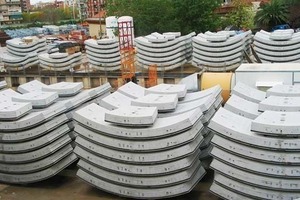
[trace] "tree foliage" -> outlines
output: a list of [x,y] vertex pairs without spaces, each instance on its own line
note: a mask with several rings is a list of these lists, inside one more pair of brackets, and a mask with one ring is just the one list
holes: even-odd
[[[42,22],[54,24],[58,24],[60,20],[70,20],[74,18],[72,12],[72,8],[67,8],[65,9],[61,8],[57,8],[53,6],[47,6],[34,12],[28,13],[22,13],[23,21],[25,23],[32,23],[33,25],[38,22]],[[76,10],[75,13],[78,13]]]
[[221,5],[221,1],[219,0],[173,0],[176,12],[175,20],[177,19],[180,28],[180,32],[187,33],[194,31],[199,32],[204,32],[208,30],[216,30],[220,25],[220,18],[216,15],[214,11]]
[[262,5],[260,10],[256,13],[255,20],[256,23],[261,26],[269,29],[274,26],[279,24],[283,24],[288,22],[289,12],[288,6],[284,1],[280,0],[273,0],[268,3],[266,3]]
[[132,16],[134,19],[134,23],[136,35],[145,35],[154,32],[179,31],[183,34],[186,34],[193,31],[199,32],[201,31],[212,30],[219,26],[219,22],[218,18],[213,11],[221,4],[220,0],[150,0],[107,0],[107,16]]
[[232,3],[233,7],[234,7],[231,12],[227,14],[223,23],[227,26],[231,25],[238,28],[239,29],[250,29],[254,28],[254,19],[255,13],[251,4],[250,4],[245,0],[233,0]]
[[133,16],[134,20],[135,31],[137,35],[144,35],[155,31],[159,32],[163,32],[169,29],[169,31],[179,31],[173,18],[174,14],[174,10],[172,6],[172,0],[129,0],[131,1],[125,0],[118,0],[116,1],[108,0],[106,5],[107,11],[109,16],[118,16],[116,17],[125,16]]

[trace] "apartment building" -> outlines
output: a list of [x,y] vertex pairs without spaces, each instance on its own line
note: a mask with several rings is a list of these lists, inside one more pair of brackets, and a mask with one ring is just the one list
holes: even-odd
[[22,10],[23,0],[0,0],[0,25],[20,23],[22,19]]

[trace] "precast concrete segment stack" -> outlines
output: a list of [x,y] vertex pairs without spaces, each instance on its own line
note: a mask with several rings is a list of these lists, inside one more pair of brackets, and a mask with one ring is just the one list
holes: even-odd
[[82,61],[82,53],[80,52],[78,52],[73,54],[63,53],[53,53],[49,54],[47,53],[43,53],[38,55],[39,60],[39,64],[42,68],[55,71],[63,71],[68,70],[81,65]]
[[244,51],[248,51],[250,46],[252,37],[251,30],[240,34],[230,31],[222,31],[216,33],[208,32],[199,34],[195,37],[193,37],[193,64],[201,69],[205,69],[209,71],[230,71],[235,69],[242,63]]
[[[79,168],[77,175],[85,181],[98,188],[117,195],[131,198],[150,199],[174,197],[191,191],[195,185],[203,176],[205,172],[199,159],[201,153],[200,148],[207,134],[207,130],[203,124],[207,122],[220,104],[220,86],[192,94],[186,94],[186,88],[181,85],[168,85],[164,84],[149,91],[133,83],[127,83],[116,92],[103,99],[100,105],[105,105],[108,109],[92,104],[75,112],[75,119],[78,123],[75,127],[75,132],[79,135],[76,140],[75,153],[79,156],[80,160],[78,164]],[[159,116],[167,111],[176,112],[176,105],[188,103],[193,101],[197,102],[198,106],[180,113],[161,117]],[[210,104],[207,99],[201,103],[197,101],[203,98],[210,99]],[[203,113],[201,108],[207,108]],[[125,98],[128,102],[123,104]],[[182,101],[177,101],[179,96]],[[116,101],[121,98],[123,101]],[[136,87],[137,91],[133,92]]]
[[101,39],[99,40],[89,39],[84,41],[89,64],[92,68],[99,70],[108,71],[112,71],[120,69],[121,62],[120,57],[120,53],[118,41],[115,39]]
[[203,107],[199,107],[203,110],[204,116],[202,120],[204,127],[202,134],[204,138],[203,141],[200,146],[201,154],[200,152],[199,158],[202,162],[202,166],[206,169],[208,169],[212,160],[212,158],[210,154],[211,148],[212,150],[211,140],[214,135],[214,133],[207,127],[209,122],[214,115],[217,110],[222,106],[223,99],[221,95],[222,90],[220,86],[216,84],[216,86],[210,88],[202,91],[190,93],[187,93],[185,97],[182,101],[179,101],[179,105],[184,105],[188,103],[204,104],[200,102],[207,102],[206,106],[211,104],[207,104],[209,102],[213,102],[212,106],[207,106],[207,108]]
[[135,38],[135,41],[137,49],[137,59],[138,65],[142,67],[147,69],[151,65],[158,65],[157,70],[161,71],[174,69],[180,67],[191,60],[192,50],[192,38],[196,33],[191,33],[182,37],[180,32],[169,32],[161,34],[155,32],[151,34],[144,37],[139,37]]
[[27,37],[25,38],[16,38],[9,40],[6,41],[6,43],[8,54],[3,55],[1,56],[5,67],[9,70],[19,70],[34,66],[38,64],[39,63],[37,55],[41,53],[46,51],[46,41],[43,37],[42,39],[35,37]]
[[0,181],[10,183],[20,184],[36,182],[49,178],[53,176],[78,159],[74,153],[71,143],[75,136],[72,130],[74,126],[72,119],[73,111],[86,103],[97,102],[100,98],[108,93],[110,88],[107,84],[91,90],[81,91],[82,83],[61,83],[58,85],[53,84],[49,86],[41,87],[44,84],[34,81],[20,86],[19,90],[27,93],[21,94],[10,89],[4,90],[0,92],[1,105],[0,110],[0,133],[1,137],[0,142],[0,152],[1,156],[0,163]]
[[254,37],[254,48],[257,54],[261,60],[265,63],[272,63],[291,62],[296,63],[300,62],[300,49],[299,51],[300,43],[300,33],[294,33],[294,30],[290,29],[286,30],[277,30],[271,33],[262,30],[256,33]]
[[299,121],[300,113],[295,111],[297,108],[296,100],[300,97],[299,86],[283,85],[278,85],[264,92],[259,91],[243,84],[238,83],[237,87],[233,89],[232,97],[229,99],[224,108],[219,109],[210,122],[209,128],[216,133],[212,140],[213,148],[211,152],[214,159],[210,167],[215,170],[215,176],[211,191],[223,198],[228,199],[298,199],[300,196],[299,190],[300,186],[299,181],[300,177],[299,168],[300,163],[299,159],[300,145],[300,125]]

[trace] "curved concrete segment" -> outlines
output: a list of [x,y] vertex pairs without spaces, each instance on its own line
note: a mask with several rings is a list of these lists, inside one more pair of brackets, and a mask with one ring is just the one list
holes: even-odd
[[86,52],[88,59],[89,64],[93,67],[99,70],[110,71],[112,71],[120,69],[121,63],[121,58],[120,54],[118,41],[114,39],[104,39],[98,40],[90,39],[85,41],[86,48]]
[[249,159],[255,161],[257,161],[263,163],[268,163],[278,165],[298,165],[300,164],[300,160],[299,153],[297,152],[289,152],[288,154],[285,152],[266,150],[259,149],[254,147],[248,146],[231,141],[230,141],[225,138],[218,136],[220,135],[215,135],[211,141],[214,146],[216,146],[221,149],[231,154]]
[[227,71],[232,70],[238,67],[242,61],[243,52],[250,48],[249,47],[251,38],[251,30],[241,34],[235,34],[225,31],[221,31],[216,33],[208,32],[198,34],[197,36],[193,38],[193,58],[192,62],[196,67],[210,71]]
[[178,98],[177,94],[147,94],[146,96],[140,97],[141,98],[131,100],[131,105],[135,106],[148,107],[156,107],[159,113],[160,112],[167,112],[174,111],[176,107],[178,102]]
[[52,130],[54,130],[69,120],[65,114],[63,114],[53,118],[53,119],[38,126],[36,126],[30,129],[26,130],[15,131],[10,133],[0,132],[0,142],[7,143],[22,142],[31,140],[39,137],[44,135]]
[[260,114],[258,111],[259,104],[249,101],[246,100],[236,95],[232,94],[231,96],[226,103],[224,107],[226,109],[232,112],[242,116],[246,117],[250,119],[254,119],[260,115]]
[[267,149],[279,150],[290,151],[294,151],[300,149],[300,139],[294,138],[279,138],[265,137],[256,133],[251,131],[252,120],[238,115],[231,112],[225,109],[220,108],[211,120],[208,127],[221,136],[240,143],[247,144],[250,146],[254,146],[258,148]]
[[11,97],[17,93],[10,89],[6,90],[4,90],[0,92],[0,98],[1,96],[0,103],[0,120],[16,120],[30,112],[32,109],[32,104],[29,102],[13,102]]
[[28,152],[15,154],[4,153],[0,153],[1,156],[0,161],[2,163],[20,164],[23,163],[29,163],[46,157],[57,151],[64,146],[65,146],[71,142],[71,140],[69,136],[68,135],[64,135],[64,136],[58,139],[52,143],[46,146],[36,150]]
[[278,165],[266,163],[263,163],[259,161],[255,161],[251,159],[247,159],[227,152],[220,149],[216,147],[214,147],[211,152],[212,156],[213,154],[214,159],[220,160],[222,162],[232,166],[235,168],[241,169],[241,170],[260,175],[271,177],[284,178],[284,179],[289,178],[299,179],[300,175],[299,169],[298,171],[299,166],[291,165]]
[[99,105],[108,110],[113,110],[122,107],[126,106],[130,106],[133,99],[125,95],[124,94],[117,91],[100,100]]
[[291,112],[296,112],[300,111],[300,97],[289,97],[275,96],[271,96],[266,99],[260,102],[258,107],[259,111],[265,111],[270,110],[274,111]]
[[267,97],[271,96],[275,96],[292,97],[300,97],[300,86],[298,85],[276,85],[271,88],[267,90]]
[[158,112],[156,107],[147,107],[129,106],[125,106],[127,107],[122,107],[105,113],[105,121],[124,126],[149,126],[153,125],[156,119]]
[[63,125],[50,132],[46,133],[45,135],[38,138],[34,139],[20,143],[0,143],[0,153],[18,153],[29,152],[43,147],[54,141],[59,138],[67,134],[70,130],[69,126],[66,124],[64,125]]
[[42,108],[47,107],[51,104],[58,98],[58,94],[55,92],[45,92],[37,91],[35,92],[31,92],[20,95],[16,95],[12,97],[12,101],[17,102],[29,102],[31,103],[33,108]]
[[199,156],[200,150],[198,150],[193,154],[189,156],[175,161],[153,165],[138,165],[126,163],[122,163],[107,159],[93,154],[85,150],[78,146],[76,146],[74,152],[82,159],[100,168],[120,174],[135,176],[161,176],[169,174],[177,173],[177,172],[185,170],[191,167],[197,160]]
[[78,53],[71,54],[66,57],[64,57],[64,52],[62,58],[55,58],[51,57],[52,54],[45,53],[39,55],[40,67],[51,70],[52,71],[62,71],[67,70],[80,65],[82,61],[81,62],[82,58],[81,52],[76,52]]
[[5,173],[0,173],[0,180],[3,182],[18,184],[28,183],[32,183],[44,180],[52,177],[57,174],[64,169],[77,160],[77,158],[75,154],[70,154],[54,165],[50,167],[40,171],[32,173],[27,174],[23,174],[17,175],[13,174],[13,175]]
[[215,173],[215,181],[223,187],[234,192],[247,196],[250,198],[255,199],[296,199],[300,197],[300,193],[298,192],[287,192],[258,188],[236,181],[232,179],[230,179],[217,173],[216,175]]
[[155,199],[164,197],[164,198],[176,196],[181,195],[187,193],[192,190],[192,189],[204,175],[203,170],[200,168],[195,175],[190,181],[177,185],[164,188],[154,189],[156,190],[144,188],[142,189],[128,187],[114,184],[95,177],[92,175],[84,171],[80,170],[77,172],[77,176],[89,183],[98,188],[117,195],[127,197],[143,199]]
[[0,56],[3,58],[4,66],[5,66],[7,70],[16,71],[28,68],[29,67],[37,65],[39,63],[38,59],[37,54],[46,51],[46,43],[44,38],[40,39],[36,37],[32,37],[30,38],[16,38],[9,40],[6,41],[7,50],[7,54]]
[[219,185],[215,182],[213,182],[210,188],[210,192],[211,192],[216,195],[223,199],[238,200],[242,200],[240,199],[247,200],[252,200],[252,199],[247,197],[240,194],[238,194],[227,189]]
[[165,138],[158,139],[144,140],[130,140],[114,138],[107,135],[96,132],[80,125],[75,126],[75,131],[81,136],[87,140],[93,141],[97,144],[108,147],[112,149],[131,152],[131,151],[136,152],[152,152],[165,150],[177,147],[188,143],[196,139],[197,136],[202,133],[203,128],[203,124],[199,121],[194,124],[192,128],[179,134]]
[[128,127],[121,127],[115,126],[104,121],[104,118],[106,110],[99,106],[95,104],[91,104],[75,112],[74,119],[81,124],[88,127],[94,131],[108,134],[114,137],[126,138],[137,139],[156,138],[169,136],[186,130],[191,128],[200,118],[202,114],[199,109],[195,109],[191,111],[178,115],[172,117],[164,118],[158,118],[152,127],[146,129],[138,128],[133,129]]
[[285,31],[276,31],[271,33],[264,31],[257,32],[254,37],[254,48],[258,55],[264,63],[265,62],[272,62],[270,63],[278,62],[278,63],[286,61],[293,62],[299,62],[299,48],[300,34],[298,33],[293,33],[288,30],[287,31],[283,30]]
[[111,149],[98,145],[93,142],[86,140],[80,136],[76,137],[76,142],[80,147],[85,149],[93,154],[122,163],[141,164],[153,164],[166,163],[172,161],[177,160],[181,158],[186,157],[196,152],[200,144],[203,139],[203,136],[199,134],[193,141],[182,146],[172,149],[166,150],[159,152],[149,152],[145,153],[133,152],[127,152]]
[[270,111],[266,111],[263,113],[258,117],[254,120],[252,122],[251,126],[251,130],[257,132],[257,134],[286,137],[287,136],[293,137],[298,136],[300,135],[300,125],[298,120],[300,116],[300,112],[284,112]]
[[0,168],[0,173],[5,173],[18,176],[20,175],[37,172],[48,168],[55,164],[72,153],[73,149],[70,144],[69,144],[57,151],[47,157],[40,160],[28,163],[18,164],[9,164],[1,163]]
[[236,95],[247,100],[255,103],[259,103],[266,98],[266,93],[264,92],[251,87],[243,83],[239,82],[238,82],[233,89],[231,93]]
[[147,89],[145,93],[146,94],[177,94],[179,99],[184,98],[187,92],[187,90],[186,85],[182,84],[161,84],[154,86]]
[[145,90],[147,90],[143,87],[139,86],[139,85],[134,83],[130,81],[130,82],[127,83],[120,87],[119,87],[117,91],[133,99],[136,99],[144,96],[145,94]]
[[241,182],[248,183],[246,184],[257,186],[255,187],[266,188],[271,190],[282,191],[299,191],[300,187],[299,180],[295,179],[289,179],[270,177],[255,174],[241,170],[242,169],[235,168],[222,162],[218,160],[214,159],[211,164],[211,168],[226,177],[237,180]]
[[144,68],[148,68],[149,65],[157,65],[157,70],[159,71],[170,70],[179,67],[184,64],[190,59],[192,51],[192,42],[191,38],[195,34],[193,33],[183,36],[178,36],[178,33],[169,33],[165,34],[153,33],[152,34],[144,37],[135,38],[135,42],[137,49],[137,57],[138,65]]
[[60,97],[68,96],[72,96],[80,92],[80,91],[83,87],[83,83],[81,82],[76,82],[78,83],[72,82],[61,82],[59,83],[51,84],[51,85],[44,87],[42,87],[42,91],[51,92],[57,92]]
[[28,82],[19,86],[17,89],[20,93],[24,94],[25,93],[37,91],[41,91],[43,86],[44,87],[47,85],[37,80],[33,80],[33,81]]
[[159,117],[163,118],[164,117],[176,116],[177,115],[190,111],[194,109],[200,108],[200,109],[203,114],[207,113],[212,107],[212,109],[211,111],[215,112],[213,106],[216,100],[212,95],[211,96],[207,96],[198,100],[190,102],[178,104],[176,109],[173,112],[159,113]]
[[34,80],[27,83],[23,84],[18,87],[18,91],[24,94],[25,93],[42,91],[47,92],[54,92],[58,93],[58,96],[61,97],[68,96],[72,96],[80,92],[80,91],[83,87],[83,83],[81,82],[74,83],[72,82],[62,82],[49,85],[47,85],[39,81],[35,80]]
[[[185,171],[179,172],[174,174],[157,177],[134,177],[126,175],[115,174],[115,173],[98,168],[94,166],[89,163],[82,160],[80,160],[78,164],[79,168],[87,172],[96,177],[103,178],[101,179],[107,180],[115,184],[122,185],[130,187],[143,188],[143,187],[152,188],[159,188],[166,187],[182,183],[183,182],[189,181],[195,174],[199,169],[200,166],[198,161],[193,164],[191,168],[190,168]],[[206,173],[205,172],[204,168],[201,167],[201,168],[202,173]]]

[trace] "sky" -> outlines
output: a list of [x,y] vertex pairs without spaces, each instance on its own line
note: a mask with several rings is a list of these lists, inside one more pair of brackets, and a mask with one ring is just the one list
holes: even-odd
[[49,2],[54,2],[54,0],[30,0],[31,5],[33,5],[39,2],[44,2],[42,3]]

